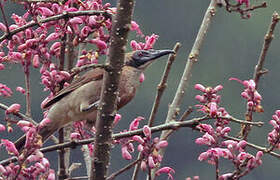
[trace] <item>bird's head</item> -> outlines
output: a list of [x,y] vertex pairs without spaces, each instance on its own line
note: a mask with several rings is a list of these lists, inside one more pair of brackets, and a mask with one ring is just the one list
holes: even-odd
[[175,52],[172,50],[157,50],[151,49],[149,50],[137,50],[127,54],[125,62],[125,65],[133,67],[140,70],[144,70],[153,62],[157,59],[165,55],[170,54]]

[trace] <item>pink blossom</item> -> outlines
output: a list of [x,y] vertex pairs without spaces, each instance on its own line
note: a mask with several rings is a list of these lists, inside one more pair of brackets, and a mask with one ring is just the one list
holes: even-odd
[[220,178],[217,180],[226,180],[232,176],[234,174],[230,173],[225,173],[227,174],[224,174],[218,177]]
[[72,24],[82,24],[83,22],[83,20],[82,19],[78,17],[73,17],[75,18],[72,18],[68,21]]
[[132,158],[131,154],[128,152],[127,146],[123,146],[122,149],[122,157],[127,160],[131,160]]
[[45,7],[39,7],[38,9],[43,16],[50,16],[54,15],[53,10],[52,12],[49,8]]
[[7,27],[2,23],[0,21],[0,31],[6,32],[7,31]]
[[168,179],[174,180],[173,176],[171,175],[175,173],[175,170],[169,167],[164,167],[162,168],[158,170],[157,170],[155,174],[157,175],[155,176],[159,176],[159,175],[164,173],[168,174]]
[[118,123],[121,119],[122,118],[121,114],[116,114],[114,118],[113,126],[117,126],[115,125],[118,124]]
[[39,127],[41,128],[45,126],[51,122],[51,119],[47,118],[45,118],[40,122]]
[[139,44],[134,40],[133,39],[130,43],[130,45],[134,51],[137,50],[141,50],[142,48],[140,44]]
[[21,92],[19,93],[25,94],[25,89],[19,86],[16,88],[16,91]]
[[154,34],[150,35],[152,36],[146,36],[145,38],[146,42],[144,48],[145,50],[152,49],[154,44],[155,44],[155,43],[159,36]]
[[88,42],[94,44],[98,47],[98,48],[100,51],[106,49],[107,49],[107,44],[103,41],[99,39],[92,39]]
[[140,29],[139,25],[134,21],[131,21],[131,31],[136,31],[138,35],[144,36],[143,35],[143,34]]
[[144,144],[145,141],[144,140],[141,136],[135,135],[135,137],[134,135],[132,139],[135,141],[136,141],[141,144]]
[[141,161],[141,166],[140,164],[141,170],[145,171],[147,167],[147,163],[145,161]]
[[149,156],[148,159],[148,163],[149,167],[153,169],[154,167],[155,169],[155,165],[156,166],[152,156]]
[[34,126],[31,122],[24,120],[20,120],[19,122],[18,120],[17,126],[22,127],[20,128],[27,127],[34,127]]
[[143,128],[143,132],[146,137],[150,139],[151,137],[151,130],[149,126],[145,125]]
[[162,140],[156,144],[155,147],[158,149],[164,148],[168,146],[168,142],[166,140]]
[[7,130],[6,129],[6,127],[2,124],[0,124],[0,132]]
[[4,139],[1,140],[1,145],[4,145],[5,146],[7,151],[11,154],[18,156],[19,154],[18,150],[16,148],[14,143],[8,140]]
[[5,69],[5,65],[1,63],[0,64],[0,70],[4,70]]
[[74,132],[70,134],[70,137],[72,140],[77,139],[81,139],[81,137],[80,133]]
[[250,0],[236,0],[239,4],[243,4],[243,2],[246,6],[247,7],[251,6],[250,5]]
[[44,40],[47,42],[53,41],[58,39],[59,37],[59,33],[55,32],[48,35],[48,37]]
[[145,76],[143,72],[140,74],[139,81],[141,83],[145,80]]
[[35,55],[34,55],[32,60],[32,64],[34,68],[39,68],[40,63],[39,59],[39,55],[37,54]]
[[13,105],[9,106],[5,112],[7,113],[5,114],[10,114],[11,113],[16,114],[20,111],[21,105],[19,104],[11,104]]
[[202,92],[206,92],[206,88],[202,85],[200,84],[195,84],[194,88],[197,90],[201,91]]
[[144,118],[140,116],[136,118],[131,122],[129,129],[130,131],[137,130],[139,125],[140,121],[144,119]]

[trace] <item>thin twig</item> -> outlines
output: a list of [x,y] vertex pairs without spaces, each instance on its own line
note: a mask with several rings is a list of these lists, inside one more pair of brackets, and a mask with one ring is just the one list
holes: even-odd
[[153,106],[148,123],[148,126],[153,126],[154,121],[161,99],[162,96],[167,85],[167,81],[169,74],[170,71],[173,63],[175,61],[176,55],[177,54],[179,49],[181,46],[182,45],[178,42],[174,45],[173,51],[176,53],[174,54],[169,55],[168,61],[167,61],[165,69],[161,80],[158,86],[157,87],[157,93],[154,102]]
[[39,26],[43,23],[49,22],[52,21],[57,21],[61,19],[74,18],[72,17],[81,16],[100,15],[104,16],[107,19],[111,18],[112,15],[107,12],[103,11],[87,10],[89,11],[83,11],[69,12],[65,12],[61,14],[48,17],[48,18],[37,20],[39,21],[32,21],[29,23],[13,30],[8,33],[7,33],[0,37],[0,42],[4,41],[3,40],[11,38],[13,35],[17,33],[25,30],[31,27],[38,26]]
[[[194,129],[199,131],[199,130],[195,128],[200,122],[210,119],[207,117],[201,117],[199,118],[195,118],[188,120],[180,122],[176,121],[173,121],[166,124],[162,124],[157,126],[151,127],[151,133],[154,133],[159,132],[165,130],[177,129],[179,128],[186,127]],[[54,151],[65,148],[75,148],[78,146],[88,144],[94,142],[95,138],[89,138],[89,139],[67,142],[50,146],[43,148],[40,149],[41,152],[45,153]],[[113,134],[112,137],[113,140],[118,140],[124,138],[128,138],[137,135],[144,135],[143,132],[143,128],[137,130]],[[263,151],[265,153],[267,153],[278,158],[280,158],[280,154],[278,154],[272,151],[269,151],[269,149],[261,146],[256,145],[252,143],[247,142],[247,145],[255,149]],[[18,159],[16,157],[12,157],[7,159],[0,162],[1,165],[7,165],[12,162],[14,162]],[[241,141],[242,139],[237,138],[229,136],[225,136],[226,139],[229,139],[237,141]]]
[[142,160],[142,158],[140,158],[132,162],[124,167],[120,169],[116,172],[110,175],[106,180],[112,180],[122,173],[133,167],[133,166]]
[[[0,0],[0,7],[3,19],[4,19],[5,27],[6,25],[7,34],[10,34],[9,26],[5,13],[5,11],[4,11],[2,2]],[[1,43],[1,39],[0,41]]]
[[[264,147],[248,142],[247,141],[247,146],[248,146],[255,149],[263,152],[264,153],[270,154],[270,155],[275,157],[279,159],[280,159],[280,154],[277,153],[272,151],[268,151],[268,148]],[[223,136],[227,139],[238,141],[241,141],[242,139],[230,136]]]
[[[272,20],[264,39],[263,47],[260,54],[257,65],[256,65],[254,73],[254,78],[253,76],[256,86],[256,90],[257,90],[260,78],[263,74],[267,72],[268,71],[263,69],[263,68],[266,56],[272,40],[274,35],[273,35],[275,28],[276,24],[279,22],[280,18],[279,14],[276,12],[274,12],[272,16]],[[251,127],[247,125],[242,125],[241,128],[239,135],[241,137],[246,140],[249,134]],[[247,121],[253,121],[253,113],[252,111],[248,109],[245,115]]]
[[[167,81],[173,62],[175,61],[176,55],[181,45],[178,41],[174,46],[173,51],[176,53],[170,55],[166,64],[165,69],[162,76],[161,80],[157,87],[157,94],[156,94],[152,109],[148,123],[148,126],[153,126],[155,117],[158,110],[160,104],[161,98],[167,85]],[[140,165],[140,163],[139,163],[135,166],[134,171],[132,176],[132,180],[136,180],[139,171]],[[141,157],[140,152],[138,155],[138,159]]]
[[[205,14],[201,25],[197,36],[191,51],[188,57],[188,59],[182,76],[178,87],[174,98],[169,108],[168,114],[166,120],[167,123],[173,120],[175,120],[180,110],[179,108],[182,102],[184,94],[185,94],[188,88],[190,80],[193,67],[193,66],[198,60],[199,52],[207,33],[216,11],[216,0],[211,0],[211,1],[207,10]],[[163,156],[164,154],[164,148],[163,148],[158,152]],[[165,137],[165,133],[168,133],[163,131],[161,134],[161,137]],[[155,175],[156,169],[154,169],[152,174],[154,179]]]

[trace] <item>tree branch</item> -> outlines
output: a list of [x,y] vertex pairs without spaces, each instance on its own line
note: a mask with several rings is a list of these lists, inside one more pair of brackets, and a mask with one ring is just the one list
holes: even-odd
[[[11,31],[7,31],[4,35],[0,37],[0,42],[1,42],[6,39],[10,39],[13,35],[17,33],[25,30],[31,27],[38,26],[40,26],[40,24],[52,21],[57,21],[61,19],[65,19],[74,17],[79,16],[83,16],[98,15],[102,15],[107,19],[111,18],[112,15],[107,12],[103,11],[87,10],[89,11],[83,11],[69,12],[65,12],[61,14],[57,15],[51,16],[47,18],[36,21],[37,22],[32,21],[29,23],[25,25],[15,29]],[[8,30],[8,27],[7,28]]]
[[117,108],[116,103],[117,103],[118,87],[121,71],[122,66],[124,62],[125,47],[127,42],[128,33],[130,29],[130,27],[133,11],[134,4],[134,0],[119,0],[117,4],[117,13],[112,22],[113,22],[112,26],[109,51],[107,61],[112,68],[105,73],[102,88],[99,109],[97,114],[96,129],[96,136],[94,146],[94,156],[92,161],[92,165],[90,177],[91,180],[105,180],[107,176],[108,166],[110,157],[110,153],[112,140],[112,127]]
[[[167,123],[173,120],[175,120],[180,110],[179,107],[181,104],[183,99],[183,95],[185,94],[189,84],[193,66],[198,60],[199,52],[204,40],[212,20],[215,14],[216,8],[216,0],[211,0],[211,1],[207,10],[205,14],[201,25],[199,30],[195,41],[191,51],[188,57],[188,59],[182,76],[174,98],[169,108],[168,114],[166,120]],[[162,131],[164,132],[161,133],[161,138],[165,137],[167,132]],[[164,148],[162,148],[159,153],[163,156],[164,154]],[[154,178],[155,171],[154,169],[153,172],[153,176]]]
[[[272,20],[270,25],[268,31],[265,36],[264,39],[263,47],[260,54],[258,62],[255,68],[254,74],[254,78],[253,76],[256,86],[256,90],[257,90],[260,78],[263,74],[267,72],[267,70],[263,70],[264,63],[266,55],[267,55],[268,49],[272,40],[274,35],[273,35],[276,24],[279,22],[280,18],[279,14],[275,12],[274,13],[272,16]],[[247,125],[242,125],[239,134],[239,136],[246,140],[249,134],[251,127]],[[253,121],[253,112],[248,110],[247,111],[245,115],[247,121]]]

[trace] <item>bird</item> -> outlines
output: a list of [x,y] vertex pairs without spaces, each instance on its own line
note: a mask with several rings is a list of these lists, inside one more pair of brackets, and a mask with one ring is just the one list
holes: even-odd
[[[49,109],[47,117],[51,121],[37,131],[40,136],[44,143],[48,138],[50,136],[58,130],[71,122],[87,120],[95,123],[97,116],[98,105],[99,105],[103,79],[105,70],[102,68],[96,68],[91,70],[90,70],[78,78],[74,79],[70,85],[64,88],[51,98],[43,105],[42,109]],[[119,85],[117,107],[118,110],[130,102],[135,97],[136,91],[140,85],[139,77],[155,60],[165,55],[174,54],[174,50],[158,50],[151,49],[147,50],[137,50],[126,53],[123,67],[122,67]],[[26,137],[22,136],[14,143],[19,152],[22,151],[25,145]]]

